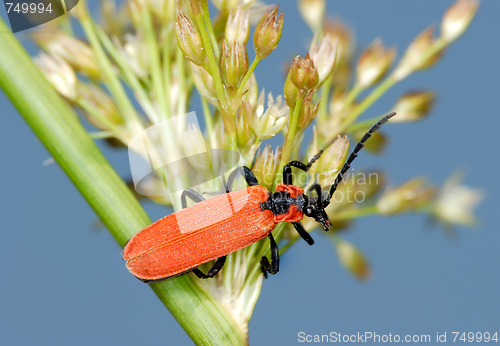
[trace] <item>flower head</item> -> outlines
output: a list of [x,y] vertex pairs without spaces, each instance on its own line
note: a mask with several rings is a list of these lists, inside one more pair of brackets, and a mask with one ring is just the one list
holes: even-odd
[[295,86],[298,90],[302,90],[306,91],[310,90],[314,88],[318,85],[319,79],[318,71],[317,70],[312,59],[310,57],[308,53],[305,58],[299,57],[301,56],[296,56],[292,65],[289,72],[291,81]]
[[319,80],[319,85],[321,85],[334,69],[337,55],[337,51],[338,47],[337,42],[339,40],[334,38],[328,34],[321,39],[320,40],[318,35],[315,36],[312,42],[309,50],[309,54],[318,72]]
[[225,37],[228,42],[237,42],[241,44],[246,44],[249,38],[250,30],[249,12],[240,8],[235,9],[237,10],[232,10],[229,15],[226,26],[225,31]]
[[475,224],[476,218],[473,211],[476,205],[484,198],[484,194],[480,191],[464,185],[459,185],[462,178],[459,174],[453,174],[445,183],[441,190],[439,192],[436,204],[435,213],[436,217],[446,225],[457,224],[467,226],[471,226]]
[[392,109],[397,113],[397,116],[390,119],[390,121],[395,122],[404,122],[417,121],[423,119],[429,113],[433,106],[435,101],[435,94],[431,91],[416,91],[407,93],[400,98]]
[[463,34],[470,24],[476,12],[479,5],[479,0],[458,0],[447,10],[443,17],[441,24],[441,35],[446,41],[450,42],[455,40]]
[[267,139],[272,137],[278,133],[288,120],[289,113],[289,109],[283,101],[283,97],[279,96],[275,100],[271,93],[268,94],[267,108],[264,112],[264,103],[265,95],[263,90],[260,95],[255,108],[252,107],[250,103],[243,101],[242,106],[242,113],[246,121],[252,129],[254,133],[258,135],[263,139]]
[[393,63],[396,53],[396,48],[386,49],[382,43],[381,40],[377,39],[362,53],[357,64],[356,79],[358,85],[363,88],[369,87],[376,83],[382,78]]
[[189,16],[182,11],[179,11],[175,25],[176,28],[177,40],[179,47],[187,59],[197,65],[204,65],[206,57],[201,35],[198,29]]
[[401,59],[398,65],[394,71],[393,75],[396,80],[400,80],[406,77],[413,72],[431,67],[440,59],[444,52],[444,47],[438,46],[438,41],[434,36],[435,28],[431,25],[419,35],[414,40],[407,49],[404,55]]
[[255,29],[254,36],[254,41],[255,51],[258,58],[262,59],[266,57],[276,48],[279,41],[280,40],[283,27],[284,15],[282,11],[279,16],[277,16],[278,10],[278,5],[267,12],[260,20]]

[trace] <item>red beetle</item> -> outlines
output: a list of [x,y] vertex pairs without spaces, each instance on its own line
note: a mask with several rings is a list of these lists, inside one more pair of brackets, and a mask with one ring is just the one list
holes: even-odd
[[[308,164],[293,160],[283,167],[283,183],[277,185],[273,193],[259,185],[256,178],[248,167],[240,167],[229,176],[225,191],[229,191],[238,173],[242,174],[249,186],[245,189],[226,193],[207,200],[195,191],[188,189],[182,192],[181,201],[184,209],[161,219],[136,234],[125,246],[123,256],[127,262],[126,266],[133,275],[145,282],[158,281],[192,271],[200,278],[211,278],[219,272],[225,263],[226,255],[248,246],[267,236],[270,240],[271,252],[271,261],[262,256],[261,265],[264,275],[277,273],[279,269],[279,251],[271,232],[279,222],[291,222],[301,237],[310,245],[314,243],[313,239],[300,223],[304,215],[314,218],[326,231],[330,230],[331,223],[325,211],[336,189],[364,144],[376,130],[396,113],[390,113],[373,125],[356,146],[337,176],[327,196],[323,199],[321,188],[318,184],[313,186],[316,196],[305,195],[303,189],[292,184],[292,166],[307,172],[324,151],[322,150],[312,158]],[[200,271],[197,267],[212,260],[217,260],[206,275]],[[198,203],[186,208],[186,196]]]

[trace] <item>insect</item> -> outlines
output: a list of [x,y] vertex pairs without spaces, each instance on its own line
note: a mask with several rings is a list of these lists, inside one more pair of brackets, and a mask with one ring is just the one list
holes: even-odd
[[[271,253],[270,262],[266,256],[261,258],[261,267],[264,275],[277,273],[279,269],[279,251],[275,240],[271,232],[279,222],[288,222],[292,224],[300,236],[310,245],[314,243],[313,239],[300,223],[304,215],[312,218],[327,231],[331,229],[331,223],[325,210],[338,186],[366,141],[389,119],[396,113],[390,113],[382,118],[367,131],[344,164],[331,187],[327,196],[323,198],[321,186],[317,184],[311,188],[317,195],[306,195],[303,189],[292,184],[292,167],[307,172],[314,162],[320,158],[324,150],[316,154],[307,164],[297,161],[291,161],[283,167],[283,182],[277,185],[274,192],[270,192],[264,187],[259,185],[256,178],[248,167],[240,167],[231,173],[226,183],[226,193],[206,200],[194,190],[186,189],[181,195],[181,203],[184,209],[163,218],[139,232],[125,246],[123,254],[128,270],[139,279],[145,282],[159,281],[191,271],[199,278],[211,278],[221,270],[226,260],[226,255],[248,246],[268,236],[270,243]],[[229,192],[238,174],[242,174],[249,186],[245,189],[233,192]],[[213,260],[217,260],[206,274],[196,267]],[[187,208],[186,197],[197,203]]]

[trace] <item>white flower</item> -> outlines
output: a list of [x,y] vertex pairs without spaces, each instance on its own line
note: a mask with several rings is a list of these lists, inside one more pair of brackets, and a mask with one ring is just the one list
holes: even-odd
[[454,174],[449,177],[439,194],[435,211],[437,217],[446,224],[459,224],[468,226],[472,226],[476,222],[476,218],[473,212],[474,208],[484,197],[482,192],[464,185],[459,184],[462,178],[459,174]]

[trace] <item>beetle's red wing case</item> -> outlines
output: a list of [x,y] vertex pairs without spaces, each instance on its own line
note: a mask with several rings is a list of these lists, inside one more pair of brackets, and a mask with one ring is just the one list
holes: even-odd
[[262,210],[260,204],[268,199],[268,190],[261,186],[252,186],[242,190],[221,195],[199,203],[168,216],[154,223],[137,234],[125,246],[123,258],[127,261],[127,267],[133,275],[144,280],[156,280],[180,274],[197,266],[245,247],[265,237],[275,227],[274,214],[269,210]]

